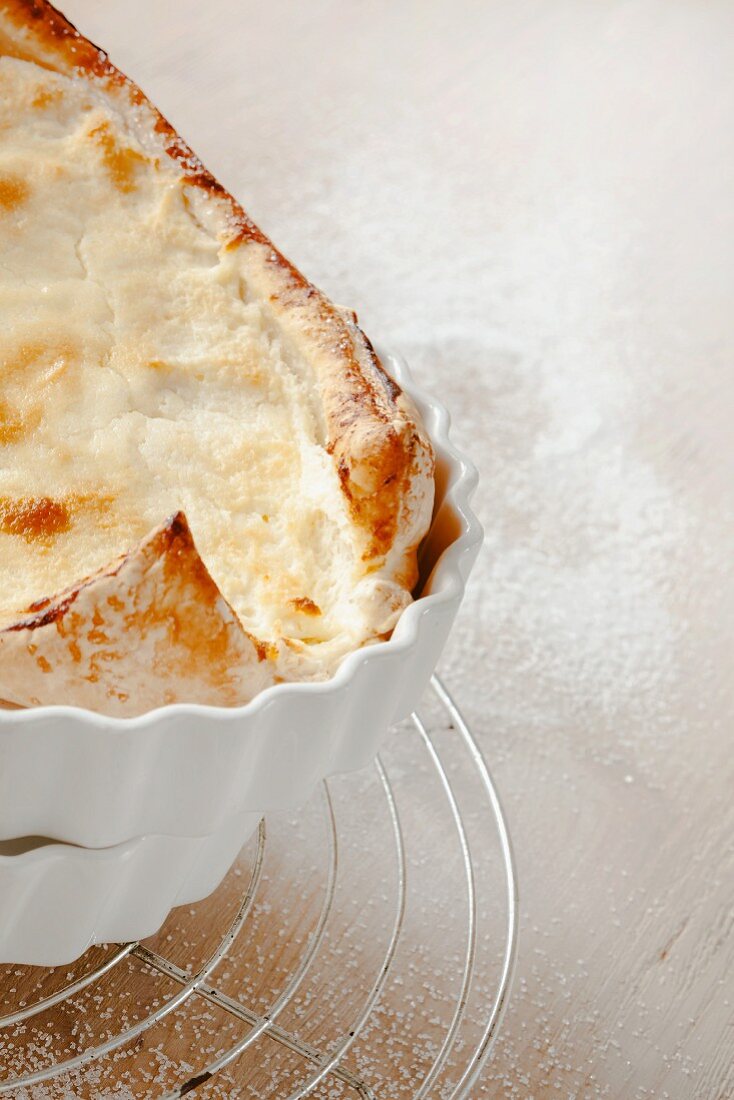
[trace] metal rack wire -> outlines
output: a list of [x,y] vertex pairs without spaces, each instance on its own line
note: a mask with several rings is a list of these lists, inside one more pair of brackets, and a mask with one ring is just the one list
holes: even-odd
[[[327,1079],[367,1100],[376,1100],[378,1094],[362,1072],[348,1063],[347,1054],[369,1028],[381,1027],[377,1009],[391,975],[405,923],[407,867],[404,828],[388,766],[380,758],[374,764],[392,835],[394,882],[393,910],[379,964],[366,978],[361,1004],[338,1036],[324,1048],[307,1041],[278,1022],[304,982],[322,946],[333,906],[340,869],[340,839],[330,782],[323,783],[322,798],[328,850],[327,867],[320,910],[293,971],[265,1011],[258,1011],[220,988],[212,980],[235,945],[252,912],[261,883],[267,836],[265,820],[260,825],[249,878],[234,918],[209,956],[192,974],[153,947],[140,943],[121,946],[96,966],[50,994],[0,1017],[0,1036],[7,1028],[23,1029],[32,1020],[73,1001],[86,990],[98,987],[125,959],[134,960],[171,983],[176,990],[142,1018],[69,1057],[54,1057],[41,1067],[0,1079],[0,1094],[39,1095],[20,1091],[55,1081],[110,1058],[150,1031],[192,998],[203,1001],[247,1029],[229,1047],[212,1058],[202,1057],[194,1073],[161,1094],[170,1100],[205,1089],[264,1035],[300,1060],[304,1071],[296,1087],[271,1093],[281,1100],[298,1100]],[[490,773],[470,729],[443,683],[434,677],[431,688],[451,737],[451,757],[462,751],[485,800],[484,808],[493,822],[504,895],[504,926],[501,944],[497,945],[498,970],[481,1020],[472,1012],[473,1038],[470,1046],[456,1042],[467,1022],[468,1005],[482,982],[477,967],[479,929],[486,906],[477,881],[477,862],[468,833],[466,799],[457,789],[446,747],[441,748],[426,719],[414,713],[411,731],[440,790],[451,820],[464,878],[464,958],[458,970],[458,989],[431,1060],[410,1084],[412,1100],[439,1095],[447,1100],[468,1098],[488,1057],[507,1002],[517,941],[517,890],[514,863],[507,825]],[[453,1057],[451,1080],[441,1077]],[[410,1042],[409,1022],[404,1037]]]

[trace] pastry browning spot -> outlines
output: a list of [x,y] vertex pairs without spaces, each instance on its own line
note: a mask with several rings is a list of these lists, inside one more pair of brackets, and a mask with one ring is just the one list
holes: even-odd
[[278,651],[277,647],[274,643],[261,641],[249,632],[245,632],[255,648],[259,663],[266,660],[275,661],[278,656]]
[[68,506],[62,501],[57,501],[49,497],[27,498],[0,498],[0,531],[5,534],[23,537],[29,543],[39,540],[48,541],[61,533],[69,530],[71,526],[71,518]]
[[92,618],[92,629],[88,631],[87,636],[88,640],[94,645],[110,645],[110,640],[109,636],[102,628],[105,624],[105,620],[99,608],[95,607]]
[[311,616],[318,616],[322,614],[321,610],[317,604],[308,597],[298,597],[289,601],[291,606],[297,611],[303,614]]
[[146,162],[146,158],[132,148],[120,146],[111,131],[108,123],[104,122],[89,131],[89,136],[96,140],[101,150],[104,163],[114,185],[120,192],[129,193],[136,189],[135,171],[138,166]]
[[31,102],[31,107],[42,110],[60,101],[62,97],[61,89],[54,89],[39,87]]
[[12,211],[24,203],[28,198],[30,191],[28,184],[22,179],[8,174],[0,174],[0,211]]
[[17,442],[24,432],[24,425],[22,421],[14,416],[13,412],[4,402],[0,401],[0,445]]

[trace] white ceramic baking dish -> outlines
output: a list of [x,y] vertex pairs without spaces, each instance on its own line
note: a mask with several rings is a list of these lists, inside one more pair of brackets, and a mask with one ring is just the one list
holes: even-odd
[[33,838],[0,842],[0,962],[45,966],[65,965],[78,957],[92,944],[138,940],[157,932],[174,906],[194,903],[212,892],[223,878],[243,844],[258,824],[257,815],[244,814],[227,821],[213,836],[198,838],[163,836],[142,837],[110,848],[88,849]]
[[0,840],[35,835],[89,847],[107,847],[152,834],[185,837],[209,837],[236,815],[250,814],[254,823],[264,812],[294,808],[306,801],[316,783],[330,774],[360,768],[373,758],[388,727],[415,707],[433,671],[463,595],[465,583],[481,543],[482,530],[468,503],[476,482],[476,470],[448,441],[449,418],[443,406],[415,386],[402,359],[382,352],[383,366],[418,404],[437,454],[437,496],[432,525],[421,551],[422,595],[404,611],[389,641],[360,649],[347,657],[331,679],[322,683],[288,683],[266,689],[245,707],[228,709],[186,704],[164,707],[136,718],[115,719],[77,708],[48,706],[0,713]]

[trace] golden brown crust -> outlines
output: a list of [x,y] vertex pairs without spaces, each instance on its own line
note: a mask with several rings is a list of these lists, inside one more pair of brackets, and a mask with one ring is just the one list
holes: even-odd
[[[138,87],[111,64],[105,52],[91,43],[47,0],[0,0],[0,14],[14,23],[24,37],[9,41],[17,55],[41,62],[61,72],[82,74],[101,80],[108,91],[121,95],[137,108],[151,113],[153,125],[168,155],[182,167],[187,183],[227,206],[230,225],[229,248],[256,247],[274,316],[299,344],[306,345],[318,364],[327,433],[327,446],[334,459],[354,521],[365,533],[364,559],[380,561],[390,553],[401,528],[411,528],[412,511],[419,507],[426,481],[432,479],[431,449],[411,407],[407,407],[398,386],[385,373],[371,344],[347,312],[336,307],[293,266],[251,220],[238,202],[225,190]],[[414,555],[417,547],[409,544],[403,552]],[[0,55],[3,51],[2,26],[0,22]]]

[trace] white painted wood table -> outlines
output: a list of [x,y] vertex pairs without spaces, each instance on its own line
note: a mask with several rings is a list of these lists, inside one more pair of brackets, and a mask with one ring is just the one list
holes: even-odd
[[406,354],[420,381],[443,395],[454,413],[456,439],[475,457],[482,479],[476,500],[488,537],[442,669],[480,735],[508,810],[519,863],[522,925],[514,998],[479,1095],[501,1098],[723,1099],[734,1095],[734,577],[734,6],[724,0],[555,0],[463,0],[267,2],[252,0],[66,0],[66,12],[137,80],[282,249],[337,301],[356,306],[367,333]]

